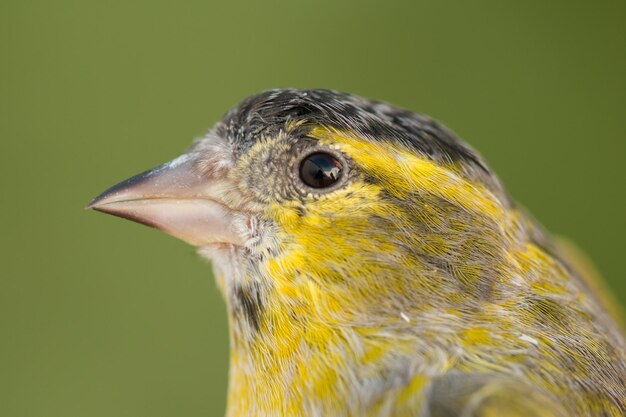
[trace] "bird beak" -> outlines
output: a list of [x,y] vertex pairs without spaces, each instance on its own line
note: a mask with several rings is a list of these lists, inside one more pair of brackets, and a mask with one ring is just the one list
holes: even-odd
[[226,188],[225,174],[203,174],[197,169],[196,158],[193,154],[185,154],[179,158],[126,180],[110,188],[91,201],[87,208],[124,218],[153,227],[195,246],[202,247],[217,243],[226,244],[243,245],[243,239],[233,226],[237,213],[225,204],[222,197]]

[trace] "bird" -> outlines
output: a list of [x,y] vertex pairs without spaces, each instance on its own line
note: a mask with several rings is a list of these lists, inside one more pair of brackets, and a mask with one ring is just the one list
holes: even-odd
[[450,130],[429,117],[387,104],[332,90],[273,89],[245,98],[178,158],[117,184],[94,199],[87,207],[150,226],[193,245],[201,256],[209,259],[228,312],[231,351],[226,416],[338,416],[417,417],[626,416],[626,342],[617,309],[597,276],[590,272],[582,252],[549,233],[512,199],[484,159]]

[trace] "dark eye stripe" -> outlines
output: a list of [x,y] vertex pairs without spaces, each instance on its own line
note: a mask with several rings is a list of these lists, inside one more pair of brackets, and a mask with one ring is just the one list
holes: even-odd
[[307,185],[314,188],[325,188],[330,186],[337,182],[341,177],[344,168],[342,163],[332,155],[326,153],[319,152],[310,155],[303,159],[300,166],[300,179]]

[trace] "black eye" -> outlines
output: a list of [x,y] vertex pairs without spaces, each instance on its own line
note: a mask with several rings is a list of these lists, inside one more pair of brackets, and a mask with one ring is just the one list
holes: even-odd
[[310,155],[303,159],[300,166],[300,179],[307,185],[314,188],[323,188],[331,186],[340,179],[343,171],[343,163],[331,154],[319,152]]

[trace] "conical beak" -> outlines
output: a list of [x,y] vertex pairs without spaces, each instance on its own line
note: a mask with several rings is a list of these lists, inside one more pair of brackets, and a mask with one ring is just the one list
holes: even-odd
[[126,180],[110,188],[91,201],[86,207],[153,227],[195,246],[201,247],[219,243],[239,245],[243,244],[243,239],[233,226],[237,213],[225,204],[222,197],[226,188],[226,179],[217,174],[203,174],[196,166],[194,154],[185,154],[179,158]]

